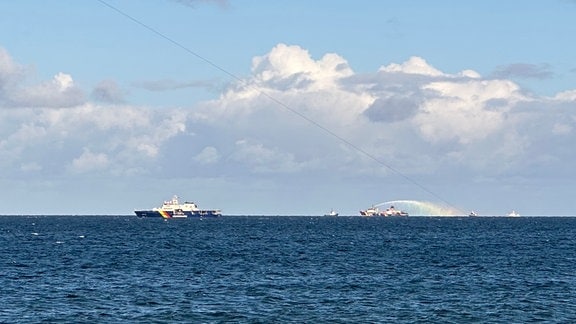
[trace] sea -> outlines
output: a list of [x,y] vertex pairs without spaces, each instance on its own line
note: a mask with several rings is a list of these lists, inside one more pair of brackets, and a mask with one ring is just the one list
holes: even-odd
[[576,217],[390,217],[224,216],[219,218],[157,219],[132,216],[1,216],[0,221],[0,323],[382,323],[576,323]]

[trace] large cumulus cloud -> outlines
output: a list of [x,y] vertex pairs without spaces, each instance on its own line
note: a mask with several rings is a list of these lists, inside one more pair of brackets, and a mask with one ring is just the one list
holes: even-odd
[[[227,126],[221,131],[233,133],[237,140],[247,140],[280,154],[288,154],[294,162],[311,168],[334,164],[334,158],[351,173],[360,172],[365,166],[362,152],[368,152],[393,168],[405,171],[432,174],[441,168],[454,171],[480,173],[495,176],[511,171],[527,174],[537,151],[552,156],[548,161],[572,158],[571,153],[556,148],[555,142],[563,145],[574,127],[574,111],[565,109],[574,104],[574,98],[568,93],[551,98],[538,98],[525,92],[513,81],[501,78],[486,78],[470,69],[452,75],[441,71],[419,57],[413,57],[402,63],[391,63],[370,74],[355,74],[345,59],[335,54],[327,54],[315,61],[308,51],[299,47],[280,44],[265,55],[254,58],[251,76],[234,83],[219,99],[203,104],[203,108],[193,119]],[[541,136],[546,136],[547,146],[542,145]],[[357,163],[349,163],[351,156],[355,156]]]

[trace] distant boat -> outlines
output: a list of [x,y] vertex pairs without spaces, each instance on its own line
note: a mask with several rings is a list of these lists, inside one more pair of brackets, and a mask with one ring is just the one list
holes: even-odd
[[407,212],[395,209],[395,207],[393,206],[391,206],[384,211],[379,214],[382,216],[408,216],[408,214]]
[[513,210],[513,211],[506,216],[510,217],[519,217],[520,215],[520,214]]
[[372,207],[369,208],[365,210],[361,210],[360,213],[361,216],[374,216],[379,214],[379,211],[377,207],[372,206]]
[[394,205],[390,207],[383,211],[379,211],[378,207],[372,207],[365,210],[361,210],[360,213],[361,216],[382,216],[386,217],[395,216],[409,216],[407,212],[395,209]]
[[221,216],[221,211],[217,209],[211,210],[200,210],[194,202],[185,202],[180,204],[176,195],[171,200],[165,201],[161,207],[147,210],[135,210],[135,214],[139,217],[161,217],[165,219],[172,218],[202,217],[216,217]]
[[479,215],[475,212],[475,211],[471,211],[469,215],[469,217],[475,217]]
[[330,211],[330,212],[324,215],[325,216],[337,216],[339,215],[338,212],[337,212],[333,210]]

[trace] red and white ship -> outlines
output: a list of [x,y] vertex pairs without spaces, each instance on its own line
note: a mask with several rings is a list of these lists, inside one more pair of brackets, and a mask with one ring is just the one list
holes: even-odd
[[360,213],[361,216],[382,216],[386,217],[395,216],[408,216],[410,215],[406,212],[401,210],[396,209],[394,206],[391,206],[385,210],[381,211],[376,207],[373,206],[365,210],[361,210]]

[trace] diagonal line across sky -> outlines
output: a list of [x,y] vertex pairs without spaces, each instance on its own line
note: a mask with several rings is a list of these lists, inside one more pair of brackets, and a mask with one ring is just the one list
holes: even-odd
[[[351,148],[391,171],[440,201],[459,212],[462,211],[440,195],[419,182],[386,163],[374,155],[361,148],[318,122],[299,112],[289,106],[280,100],[271,95],[261,91],[259,89],[253,88],[260,94],[266,97],[279,106],[287,110],[345,144]],[[138,25],[186,52],[232,78],[237,81],[242,81],[240,77],[229,71],[220,65],[205,57],[174,39],[168,36],[157,29],[149,25],[120,9],[103,0],[95,0]]]

